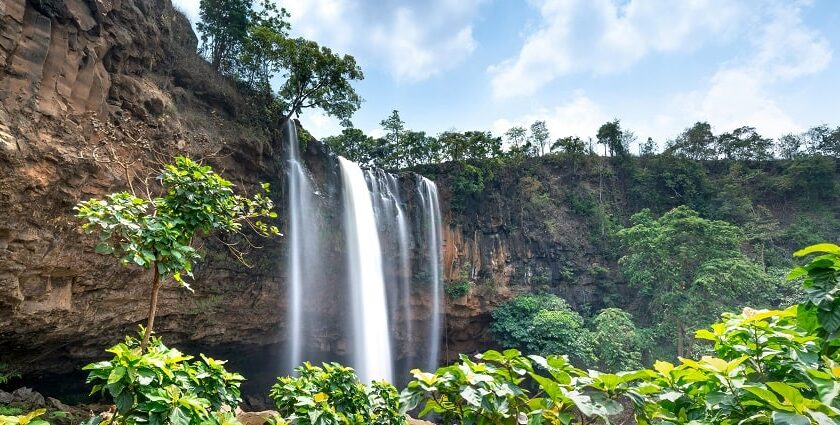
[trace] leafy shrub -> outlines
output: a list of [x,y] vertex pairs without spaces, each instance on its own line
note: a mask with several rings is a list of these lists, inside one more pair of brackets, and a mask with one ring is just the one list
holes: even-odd
[[90,372],[86,382],[93,384],[92,394],[100,391],[109,395],[116,404],[116,422],[122,424],[134,424],[138,423],[183,425],[190,424],[227,424],[234,420],[230,414],[221,411],[234,409],[241,402],[239,386],[244,379],[241,375],[224,370],[224,362],[201,355],[199,361],[189,361],[194,358],[175,349],[166,347],[159,338],[151,338],[148,348],[143,352],[137,339],[127,336],[125,341],[108,349],[114,355],[113,359],[90,364],[82,369]]
[[481,168],[467,163],[463,163],[458,173],[456,174],[452,183],[452,207],[457,210],[464,210],[467,206],[469,202],[473,200],[476,195],[484,191],[486,183],[490,181],[493,177],[492,170]]
[[636,369],[641,367],[643,340],[634,323],[630,314],[618,308],[607,308],[599,312],[592,320],[594,349],[598,356],[599,367],[608,371],[614,371]]
[[13,368],[3,363],[0,363],[0,384],[4,384],[15,378],[19,378],[20,374]]
[[551,354],[567,354],[574,364],[589,365],[594,363],[595,357],[592,345],[592,335],[584,325],[583,318],[568,305],[562,298],[548,294],[540,295],[526,294],[517,297],[495,309],[491,314],[493,319],[491,329],[497,340],[502,346],[518,348],[525,352],[544,355]]
[[404,412],[422,405],[420,416],[438,414],[446,423],[495,424],[590,424],[599,419],[609,424],[609,417],[625,410],[620,400],[629,400],[633,403],[636,422],[641,425],[662,424],[725,424],[840,424],[840,370],[836,335],[840,332],[840,303],[834,295],[840,290],[840,245],[820,244],[797,252],[796,257],[816,255],[811,261],[789,273],[789,279],[801,279],[809,297],[805,303],[782,310],[754,310],[746,307],[741,314],[724,313],[721,321],[696,332],[696,339],[712,342],[711,355],[695,360],[681,357],[678,365],[658,360],[652,369],[612,374],[575,369],[562,357],[521,356],[517,350],[490,351],[476,357],[476,362],[463,354],[459,363],[439,369],[433,373],[412,370],[414,377],[402,394]]
[[460,269],[457,277],[456,277],[445,286],[445,291],[450,298],[455,299],[463,297],[469,293],[471,286],[471,276],[472,266],[470,262],[465,262]]
[[269,395],[275,403],[282,418],[298,425],[353,425],[357,424],[400,425],[405,424],[406,420],[399,410],[399,399],[397,391],[392,385],[385,382],[374,382],[369,388],[360,382],[353,369],[336,363],[325,363],[320,367],[314,366],[307,362],[297,368],[298,377],[280,377],[271,390]]
[[10,415],[8,416],[0,415],[0,425],[48,425],[50,423],[40,417],[47,413],[46,409],[39,409],[29,413],[21,415]]
[[607,420],[609,416],[622,412],[623,406],[617,400],[630,389],[628,383],[639,377],[635,375],[588,374],[571,366],[564,357],[556,356],[543,357],[534,355],[524,357],[518,350],[507,350],[502,353],[491,350],[477,356],[477,362],[462,354],[459,362],[431,373],[413,370],[414,379],[401,394],[403,412],[422,406],[418,416],[439,415],[443,424],[501,425],[506,424],[543,424],[593,423],[592,417]]
[[470,282],[468,281],[461,280],[454,282],[450,283],[445,286],[445,291],[448,296],[452,299],[457,299],[462,297],[468,294],[470,290]]

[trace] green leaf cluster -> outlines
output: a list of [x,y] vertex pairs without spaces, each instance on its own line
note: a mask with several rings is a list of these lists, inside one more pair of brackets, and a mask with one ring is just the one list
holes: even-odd
[[4,415],[0,415],[0,425],[49,425],[49,422],[41,418],[48,411],[45,409],[40,409],[21,415],[12,415],[8,416]]
[[240,402],[240,385],[244,379],[241,375],[227,371],[224,367],[225,361],[215,360],[202,354],[198,360],[175,349],[166,347],[159,338],[152,338],[146,352],[141,351],[139,340],[127,336],[125,341],[107,349],[115,356],[110,360],[89,364],[82,369],[90,372],[86,381],[93,385],[91,394],[101,392],[112,398],[116,406],[115,420],[120,424],[170,424],[174,425],[203,424],[228,424],[236,422],[230,413]]
[[692,331],[715,321],[723,311],[743,307],[745,301],[766,305],[775,291],[768,276],[760,266],[743,255],[741,248],[745,241],[744,233],[736,226],[724,221],[706,219],[688,207],[680,206],[657,218],[647,209],[632,216],[632,227],[621,230],[617,234],[627,254],[619,260],[622,272],[632,286],[639,289],[648,299],[646,314],[664,325],[676,344],[678,355],[685,356],[692,343]]
[[475,361],[462,354],[459,362],[431,373],[413,370],[414,379],[401,394],[403,411],[410,411],[420,406],[419,416],[438,415],[444,424],[472,424],[476,425],[505,424],[559,424],[584,423],[597,417],[609,423],[609,417],[622,411],[621,397],[632,392],[631,385],[641,374],[605,374],[585,371],[575,368],[562,356],[522,356],[518,350],[509,349],[502,352],[491,350],[477,356]]
[[366,424],[389,425],[401,425],[406,423],[405,417],[399,410],[399,399],[397,391],[391,384],[384,382],[374,382],[368,387],[361,383],[353,369],[336,363],[326,363],[319,367],[306,362],[296,369],[298,377],[280,377],[269,393],[283,419],[299,425],[359,425]]
[[[437,414],[448,424],[585,424],[600,420],[606,423],[632,403],[636,423],[641,425],[712,424],[840,424],[840,367],[838,360],[835,316],[840,308],[833,301],[840,273],[840,247],[832,244],[819,244],[797,252],[798,257],[813,256],[808,263],[793,270],[789,277],[802,280],[810,297],[806,303],[783,310],[756,310],[746,307],[741,314],[723,313],[721,321],[696,332],[695,338],[712,343],[711,354],[698,359],[680,358],[678,364],[658,360],[651,369],[609,374],[591,370],[585,372],[570,365],[565,357],[522,356],[517,350],[491,351],[472,359],[462,354],[460,363],[441,368],[432,373],[413,370],[414,378],[401,395],[405,412],[422,405],[420,415]],[[611,311],[603,320],[621,323]],[[620,327],[606,327],[618,332]]]
[[260,218],[276,218],[273,201],[268,197],[269,186],[265,182],[261,187],[262,192],[250,197],[234,194],[232,183],[214,172],[211,167],[197,163],[186,157],[176,157],[173,164],[166,165],[159,178],[165,192],[162,196],[150,199],[142,199],[129,192],[122,192],[109,195],[104,199],[92,199],[79,203],[75,208],[77,215],[83,222],[82,228],[89,233],[98,232],[100,242],[96,247],[96,253],[115,256],[125,264],[133,264],[145,268],[155,267],[162,277],[172,276],[174,280],[188,287],[182,276],[192,277],[193,261],[201,257],[191,245],[194,236],[217,230],[227,233],[241,233],[244,222],[259,234],[266,236],[279,234],[279,229],[262,222]]
[[593,365],[596,361],[592,334],[585,326],[583,318],[569,306],[567,302],[558,296],[550,294],[523,294],[492,310],[492,322],[490,328],[500,346],[518,348],[527,353],[544,355],[560,353],[566,354],[575,365]]

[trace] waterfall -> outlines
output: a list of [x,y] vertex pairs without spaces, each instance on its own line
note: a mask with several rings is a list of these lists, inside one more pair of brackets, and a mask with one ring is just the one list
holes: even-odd
[[399,384],[409,378],[408,370],[415,368],[436,369],[442,336],[441,225],[437,188],[430,180],[411,174],[396,175],[377,169],[362,170],[358,165],[343,158],[326,155],[302,159],[294,123],[290,122],[283,132],[288,145],[285,158],[287,180],[286,193],[288,199],[286,265],[287,344],[284,369],[289,372],[303,362],[339,361],[353,367],[363,382],[384,379]]
[[429,323],[429,334],[428,356],[426,366],[427,370],[436,370],[438,366],[442,325],[442,314],[441,305],[442,291],[441,258],[440,248],[442,243],[440,210],[438,194],[436,185],[426,178],[421,176],[418,187],[425,219],[426,241],[428,252],[427,268],[431,287],[431,319]]
[[369,186],[374,205],[374,210],[380,234],[380,239],[384,250],[397,250],[398,256],[383,256],[385,269],[392,272],[385,277],[399,282],[399,286],[387,285],[387,289],[392,327],[396,326],[400,327],[398,335],[404,339],[403,345],[408,353],[414,352],[413,339],[413,326],[411,306],[411,290],[410,286],[411,278],[409,223],[400,193],[398,180],[394,175],[377,169],[365,171],[365,176]]
[[342,178],[344,186],[343,209],[346,236],[347,262],[352,316],[354,332],[353,339],[354,345],[352,353],[354,366],[362,382],[370,382],[376,380],[393,381],[390,335],[382,261],[382,256],[372,201],[363,173],[357,164],[343,158],[339,157]]
[[314,227],[311,218],[311,199],[312,187],[304,167],[301,162],[299,152],[299,145],[295,125],[290,121],[285,128],[285,138],[290,143],[287,151],[288,203],[289,227],[288,232],[289,236],[288,273],[288,320],[289,336],[288,369],[291,370],[302,362],[303,346],[302,336],[303,322],[303,298],[302,293],[305,280],[304,274],[309,270],[306,263],[312,252],[317,250],[309,249],[313,244],[313,236],[317,233],[310,233]]

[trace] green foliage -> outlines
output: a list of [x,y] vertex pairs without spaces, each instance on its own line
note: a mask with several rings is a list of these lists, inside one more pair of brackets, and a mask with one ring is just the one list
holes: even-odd
[[19,407],[12,406],[0,405],[0,416],[17,416],[25,413],[24,409]]
[[202,44],[202,49],[214,68],[219,71],[230,72],[234,66],[236,57],[247,35],[250,17],[252,13],[251,0],[200,0],[200,21],[197,25]]
[[139,198],[128,192],[113,193],[103,200],[93,199],[79,203],[75,208],[78,217],[84,222],[82,227],[86,232],[98,232],[100,242],[95,249],[97,253],[115,256],[125,264],[133,264],[145,268],[155,267],[162,277],[171,276],[178,282],[186,286],[181,274],[191,277],[192,263],[200,256],[190,244],[196,234],[218,230],[237,233],[241,231],[243,223],[248,223],[259,233],[266,236],[280,233],[277,228],[258,221],[251,223],[252,219],[264,217],[274,218],[273,203],[267,195],[269,188],[267,183],[262,186],[263,192],[248,198],[234,193],[232,183],[215,173],[211,167],[201,165],[185,157],[176,157],[174,164],[166,165],[160,176],[165,192],[163,196],[149,200]]
[[609,422],[608,417],[621,412],[624,406],[617,400],[631,392],[629,384],[638,378],[635,374],[623,375],[588,373],[572,367],[564,357],[554,356],[543,357],[534,355],[524,357],[518,350],[507,350],[502,353],[492,350],[476,356],[476,362],[462,354],[458,363],[439,369],[433,373],[412,370],[414,378],[402,393],[403,412],[421,406],[419,416],[438,415],[444,424],[473,424],[477,425],[593,423],[598,418]]
[[689,128],[672,140],[668,141],[665,153],[669,155],[679,156],[694,160],[706,160],[715,159],[716,155],[716,145],[717,139],[714,135],[708,122],[698,122]]
[[401,425],[406,423],[405,417],[399,411],[399,399],[396,389],[386,382],[374,382],[369,388],[360,383],[353,369],[334,363],[326,363],[320,367],[314,366],[307,362],[295,369],[299,377],[280,377],[270,391],[270,395],[283,419],[299,425],[359,425],[366,424],[389,425]]
[[622,130],[618,119],[604,124],[598,130],[597,135],[598,143],[604,145],[608,151],[610,156],[614,156],[625,157],[629,155],[629,143],[634,137],[632,134]]
[[466,295],[470,292],[471,286],[469,281],[459,280],[459,281],[448,283],[445,288],[446,294],[452,299],[457,299],[462,297]]
[[181,425],[194,424],[234,424],[231,414],[222,412],[224,408],[231,412],[241,402],[239,386],[244,379],[241,375],[224,370],[224,362],[200,355],[200,360],[194,361],[192,356],[186,355],[175,349],[166,347],[159,338],[152,338],[146,351],[141,350],[138,339],[127,337],[125,341],[108,349],[114,356],[111,360],[89,364],[82,369],[90,372],[86,382],[93,384],[91,394],[101,392],[111,397],[116,405],[116,423],[125,424],[150,423]]
[[745,126],[736,129],[730,133],[724,133],[716,138],[717,151],[720,156],[726,159],[749,160],[770,160],[773,156],[773,140],[760,136],[754,127]]
[[13,368],[4,363],[0,363],[0,384],[4,384],[15,378],[19,378],[20,374]]
[[802,278],[806,299],[799,307],[797,314],[801,323],[810,325],[809,329],[831,343],[824,346],[823,354],[834,355],[840,345],[838,338],[840,334],[840,299],[837,295],[840,289],[840,246],[823,242],[795,252],[796,257],[814,256],[809,263],[793,269],[787,278],[792,280]]
[[453,178],[451,189],[452,193],[452,207],[457,210],[464,210],[470,203],[474,201],[476,196],[484,191],[486,183],[494,177],[492,171],[486,168],[481,168],[464,162],[459,168],[459,170]]
[[0,412],[0,425],[49,425],[49,422],[40,417],[47,413],[46,409],[40,409],[24,414],[16,414],[6,415]]
[[694,211],[686,207],[679,207],[656,219],[647,209],[632,217],[633,226],[617,232],[627,254],[618,261],[627,280],[649,298],[647,312],[654,320],[667,325],[677,346],[677,355],[684,356],[691,345],[691,331],[711,322],[725,310],[739,307],[747,303],[765,304],[773,295],[773,289],[763,269],[745,257],[740,250],[745,237],[737,227],[726,222],[703,219]]
[[159,281],[170,276],[182,286],[189,287],[182,275],[192,277],[193,262],[201,257],[191,245],[195,236],[217,230],[226,233],[242,234],[243,222],[261,236],[279,235],[279,229],[262,222],[261,218],[276,218],[273,201],[268,197],[269,187],[268,182],[261,185],[262,192],[249,197],[234,194],[232,183],[214,172],[210,166],[204,166],[184,157],[176,157],[174,164],[169,164],[162,170],[160,179],[164,192],[162,196],[146,200],[127,192],[111,194],[105,199],[92,199],[79,203],[75,208],[78,218],[83,221],[82,228],[89,233],[98,233],[99,242],[95,249],[97,253],[116,257],[124,264],[133,264],[154,271],[148,323],[143,342],[145,346],[153,327]]
[[320,46],[315,42],[301,38],[291,39],[278,39],[280,45],[275,55],[265,58],[285,74],[287,78],[278,90],[278,101],[285,112],[284,119],[300,114],[303,109],[314,107],[323,110],[326,114],[340,119],[346,126],[350,125],[350,117],[360,106],[362,100],[350,83],[364,78],[361,68],[357,65],[354,56],[334,54],[329,48]]
[[599,312],[592,320],[592,336],[594,343],[594,352],[597,353],[599,367],[603,370],[612,372],[641,368],[642,350],[645,344],[642,336],[636,327],[630,314],[618,308],[607,308]]
[[[517,350],[489,351],[473,360],[463,354],[458,363],[430,373],[413,370],[414,379],[401,394],[404,412],[421,405],[420,417],[435,413],[447,424],[590,424],[599,419],[606,423],[625,408],[618,400],[631,400],[637,424],[690,424],[840,424],[840,366],[837,362],[837,333],[840,328],[840,303],[834,302],[840,278],[840,247],[832,244],[819,244],[797,252],[798,257],[813,256],[808,263],[793,270],[789,278],[802,280],[810,299],[806,303],[783,310],[756,310],[746,307],[741,314],[724,313],[721,321],[696,332],[696,339],[711,342],[710,355],[698,359],[680,358],[678,365],[658,360],[651,369],[611,374],[575,369],[561,357],[522,356]],[[619,311],[602,312],[596,326],[615,334],[627,332],[627,318]]]
[[516,297],[492,311],[491,329],[498,343],[503,346],[517,348],[529,353],[544,355],[549,354],[567,354],[573,363],[583,366],[593,365],[596,361],[593,346],[593,338],[590,332],[584,325],[583,318],[568,305],[562,298],[548,294],[538,295],[527,294]]

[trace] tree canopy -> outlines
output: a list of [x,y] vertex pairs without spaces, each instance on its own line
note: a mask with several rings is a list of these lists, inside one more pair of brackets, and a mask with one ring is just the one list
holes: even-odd
[[630,284],[642,291],[649,299],[647,309],[652,318],[667,326],[680,356],[686,355],[691,348],[693,330],[710,323],[724,311],[738,308],[747,300],[760,303],[763,296],[766,301],[772,296],[773,288],[762,268],[744,256],[740,250],[745,237],[739,228],[727,222],[705,219],[688,207],[680,206],[656,219],[649,210],[644,210],[632,216],[632,226],[617,232],[626,253],[619,261],[622,271]]

